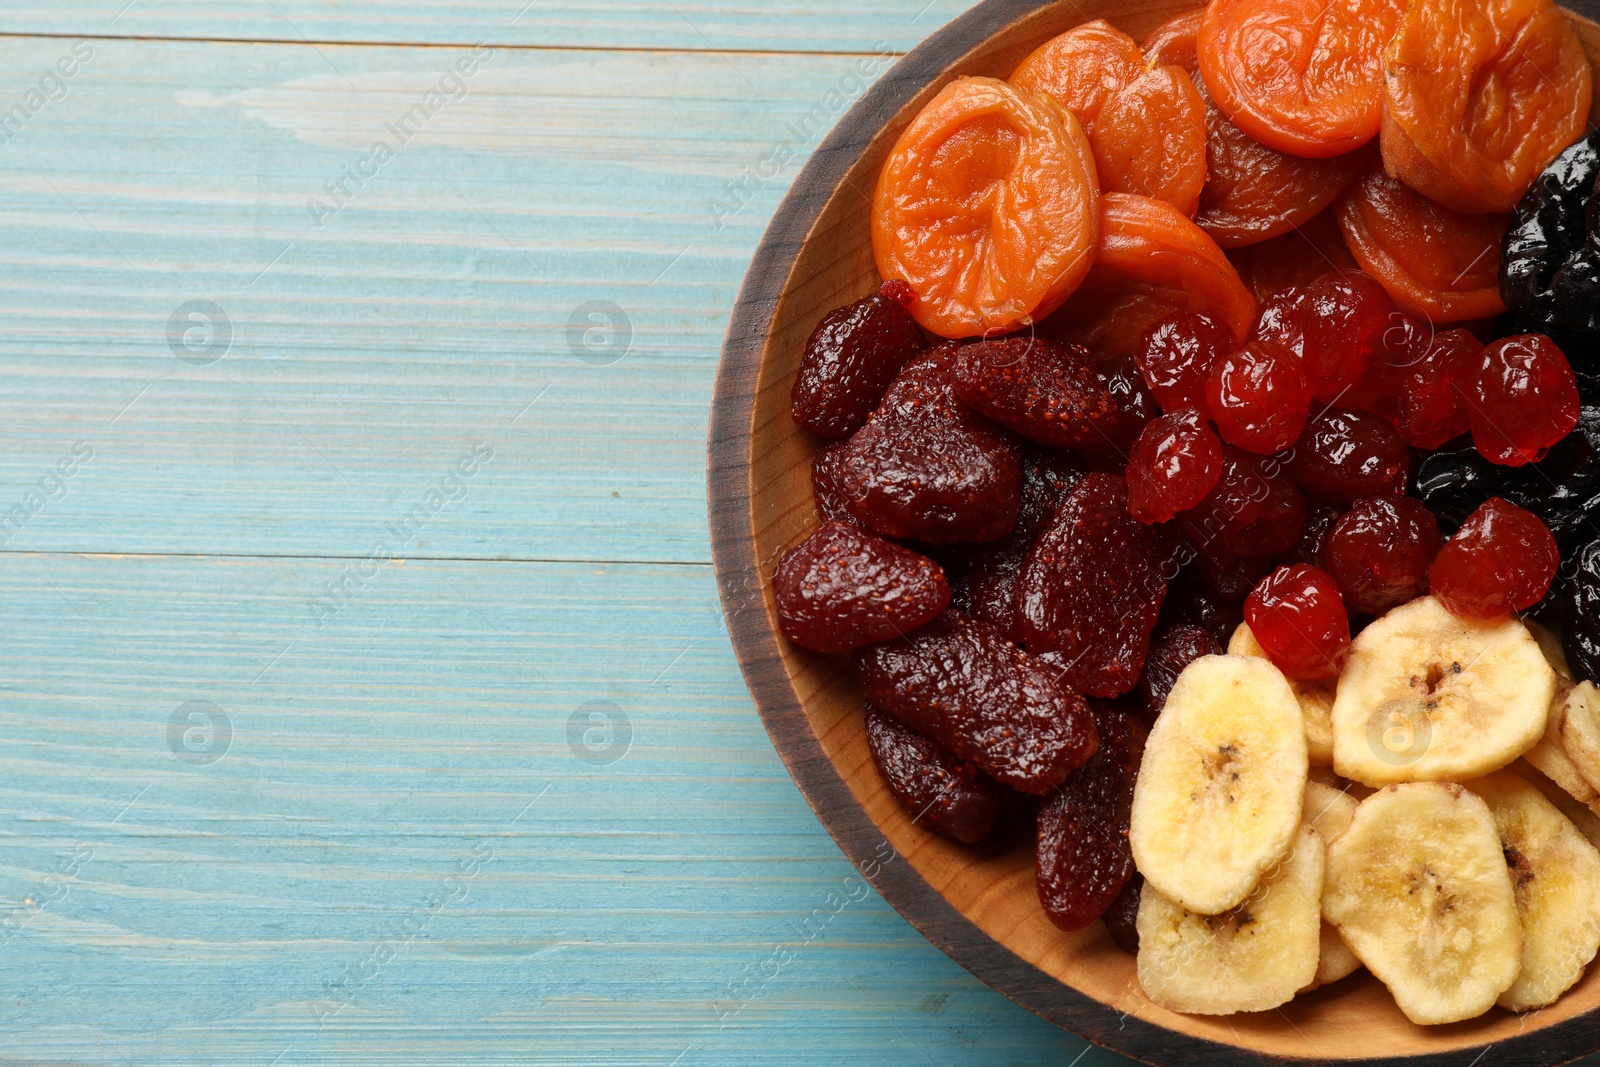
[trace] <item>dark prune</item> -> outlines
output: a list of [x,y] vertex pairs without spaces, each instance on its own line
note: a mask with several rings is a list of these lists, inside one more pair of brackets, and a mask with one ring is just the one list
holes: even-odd
[[1139,948],[1139,936],[1137,926],[1137,918],[1144,881],[1143,876],[1135,872],[1101,918],[1112,941],[1127,953],[1137,955]]
[[827,522],[782,557],[772,577],[780,629],[793,643],[821,652],[840,652],[907,633],[937,617],[949,603],[950,590],[940,566],[931,560],[846,522]]
[[1579,678],[1592,681],[1600,678],[1600,538],[1581,547],[1566,568],[1568,580],[1564,596],[1567,617],[1563,632],[1564,647],[1571,665]]
[[1452,534],[1479,505],[1492,496],[1502,495],[1513,470],[1493,464],[1479,455],[1469,439],[1462,437],[1419,459],[1409,482],[1409,492],[1425,503],[1438,520],[1443,534]]
[[1186,571],[1172,584],[1160,618],[1162,625],[1192,624],[1203,628],[1225,647],[1243,619],[1242,605],[1237,601],[1224,598],[1192,572]]
[[921,735],[869,704],[866,710],[866,734],[871,755],[884,780],[914,822],[948,838],[970,845],[984,839],[992,831],[1005,791],[969,762],[961,760],[936,742]]
[[878,532],[887,536],[917,538],[933,544],[989,541],[1001,537],[1013,527],[1020,504],[1020,468],[1018,446],[998,426],[957,403],[950,386],[950,367],[959,346],[950,343],[920,355],[905,366],[865,425],[845,445],[838,460],[836,483],[848,508]]
[[1288,466],[1294,479],[1306,491],[1321,498],[1347,503],[1360,497],[1404,494],[1409,470],[1409,451],[1391,423],[1377,415],[1362,411],[1329,409],[1311,418]]
[[1026,793],[1042,795],[1051,791],[1095,751],[1097,740],[1093,719],[1082,697],[1008,641],[997,628],[950,611],[910,636],[857,650],[854,654],[855,675],[867,699],[916,731],[939,742],[959,758],[970,760],[998,781]]
[[875,294],[825,315],[809,339],[791,393],[791,413],[794,421],[826,437],[845,438],[863,426],[904,363],[928,347],[924,335],[907,308],[916,296],[903,281],[889,281]]
[[1161,713],[1172,687],[1185,667],[1202,656],[1224,654],[1224,647],[1212,633],[1202,627],[1190,624],[1179,624],[1157,632],[1146,659],[1144,672],[1137,689],[1149,722]]
[[1224,446],[1223,474],[1217,485],[1199,506],[1177,516],[1176,520],[1197,550],[1217,558],[1261,557],[1289,550],[1300,538],[1306,513],[1306,500],[1278,458],[1254,455],[1232,446]]
[[1102,450],[1115,449],[1122,414],[1100,378],[1094,358],[1083,347],[1022,335],[961,346],[952,364],[952,381],[956,399],[1027,438],[1053,447]]
[[1067,657],[1066,681],[1075,688],[1096,696],[1113,697],[1134,688],[1142,669],[1149,638],[1164,599],[1169,569],[1174,561],[1174,547],[1165,531],[1138,523],[1128,512],[1126,484],[1118,475],[1098,472],[1087,474],[1060,505],[1029,554],[1017,584],[1018,632],[1030,652],[1060,651]]
[[1048,917],[1058,927],[1071,932],[1082,929],[1106,912],[1136,870],[1127,839],[1133,790],[1147,735],[1146,727],[1128,711],[1100,703],[1093,709],[1100,745],[1094,756],[1046,800],[1039,813],[1036,879],[1039,898]]
[[1071,491],[1085,472],[1079,461],[1067,454],[1042,446],[1030,444],[1023,449],[1023,478],[1022,503],[1018,519],[1012,531],[999,540],[967,548],[965,556],[965,574],[967,585],[967,613],[976,619],[992,623],[1015,639],[1015,581],[1040,530],[1063,498]]
[[1519,328],[1548,334],[1563,348],[1577,371],[1592,374],[1600,371],[1600,129],[1563,151],[1534,183],[1517,208],[1515,219],[1502,241],[1500,293]]

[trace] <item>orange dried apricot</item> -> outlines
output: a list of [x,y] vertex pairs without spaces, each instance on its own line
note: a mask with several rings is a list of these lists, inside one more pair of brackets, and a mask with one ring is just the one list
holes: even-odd
[[1303,285],[1333,270],[1356,270],[1358,264],[1346,246],[1335,211],[1330,207],[1300,226],[1271,239],[1229,252],[1229,259],[1259,302],[1285,289]]
[[1100,197],[1100,238],[1094,268],[1076,294],[1039,330],[1043,335],[1083,344],[1104,359],[1135,353],[1145,328],[1176,311],[1207,313],[1226,323],[1239,341],[1245,340],[1253,325],[1257,303],[1221,249],[1197,225],[1169,203],[1131,194],[1107,193]]
[[1584,132],[1592,97],[1592,72],[1575,31],[1563,12],[1548,0],[1416,0],[1397,27],[1386,51],[1386,84],[1381,141],[1386,169],[1405,183],[1436,202],[1463,212],[1483,213],[1511,211],[1543,169]]
[[1075,290],[1092,265],[1098,234],[1097,178],[1086,137],[1074,116],[1045,98],[1029,96],[994,78],[962,78],[946,86],[916,117],[894,145],[881,171],[874,199],[871,230],[874,254],[881,277],[906,281],[919,296],[911,311],[921,325],[937,335],[956,338],[1017,329],[1049,314]]
[[1132,193],[1166,201],[1191,215],[1195,212],[1206,173],[1204,104],[1185,69],[1167,65],[1149,65],[1133,39],[1100,19],[1059,34],[1027,57],[1012,74],[1010,84],[1025,92],[1047,95],[1076,116],[1088,134],[1102,191]]
[[1202,14],[1197,45],[1199,70],[1215,102],[1238,127],[1255,140],[1279,151],[1310,158],[1326,158],[1352,152],[1378,135],[1383,111],[1383,49],[1405,9],[1403,0],[1213,0]]
[[[1333,202],[1366,165],[1365,154],[1313,160],[1282,153],[1255,141],[1230,121],[1211,99],[1206,86],[1197,75],[1194,81],[1207,109],[1207,180],[1201,192],[1197,222],[1222,248],[1238,248],[1277,237],[1307,222]],[[1172,20],[1155,30],[1144,44],[1150,61],[1175,65],[1195,74],[1197,67],[1196,40],[1202,12],[1194,12]]]
[[1512,218],[1509,214],[1464,214],[1435,203],[1374,167],[1347,191],[1336,208],[1345,242],[1365,272],[1377,280],[1403,310],[1436,323],[1451,323],[1494,316],[1505,311],[1497,283],[1501,239]]

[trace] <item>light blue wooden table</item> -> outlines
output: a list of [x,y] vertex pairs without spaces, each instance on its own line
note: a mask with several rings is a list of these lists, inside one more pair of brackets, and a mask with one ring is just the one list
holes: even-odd
[[[719,343],[739,280],[769,215],[816,139],[802,120],[834,92],[849,100],[890,61],[960,10],[960,0],[748,4],[702,0],[17,0],[0,13],[0,983],[0,1062],[11,1064],[967,1064],[1116,1063],[997,996],[939,953],[876,897],[847,905],[815,937],[800,926],[852,872],[793,786],[754,713],[721,625],[704,524],[703,438]],[[798,155],[775,175],[755,173],[780,142]]]

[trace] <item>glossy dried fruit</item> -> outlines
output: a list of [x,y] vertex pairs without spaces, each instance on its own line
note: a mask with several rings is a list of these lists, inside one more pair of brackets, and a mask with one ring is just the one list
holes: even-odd
[[1101,918],[1112,941],[1124,951],[1132,955],[1137,955],[1139,948],[1139,936],[1137,926],[1137,918],[1144,881],[1143,876],[1136,871]]
[[1093,270],[1078,291],[1040,331],[1046,335],[1080,343],[1103,358],[1135,354],[1146,329],[1159,320],[1180,311],[1210,314],[1227,324],[1241,342],[1255,319],[1255,302],[1220,248],[1183,213],[1163,202],[1126,194],[1108,193],[1101,197],[1100,241]]
[[1169,415],[1185,409],[1200,412],[1206,411],[1205,389],[1211,368],[1217,360],[1239,345],[1230,328],[1212,316],[1181,312],[1162,319],[1151,325],[1141,337],[1136,362],[1151,394]]
[[1326,549],[1334,526],[1345,513],[1342,507],[1323,501],[1309,501],[1304,524],[1299,540],[1280,559],[1281,564],[1302,563],[1327,571]]
[[1045,801],[1039,812],[1036,875],[1037,893],[1046,914],[1057,927],[1070,931],[1081,930],[1107,911],[1133,875],[1135,867],[1127,839],[1134,787],[1147,733],[1145,726],[1128,711],[1098,703],[1094,711],[1100,746],[1094,756]]
[[952,364],[952,384],[957,400],[1032,440],[1053,447],[1099,450],[1115,450],[1122,414],[1100,377],[1096,363],[1086,349],[1028,335],[966,344],[958,349]]
[[930,559],[845,522],[827,522],[783,556],[773,574],[773,584],[780,630],[793,643],[821,652],[839,652],[898,636],[929,622],[943,612],[950,599],[950,590],[940,566]]
[[872,758],[887,785],[915,823],[958,842],[972,844],[987,838],[992,829],[1004,798],[1003,789],[969,762],[961,759],[930,738],[926,738],[870,704],[866,710],[866,734]]
[[921,330],[906,308],[915,303],[916,296],[904,282],[889,281],[877,292],[824,316],[809,339],[791,391],[791,413],[794,421],[825,437],[845,438],[863,425],[904,363],[928,347]]
[[1242,601],[1253,588],[1275,568],[1272,558],[1256,556],[1235,557],[1223,553],[1201,552],[1193,560],[1194,569],[1205,583],[1221,597],[1230,602]]
[[1029,554],[1017,586],[1018,628],[1026,647],[1034,654],[1059,650],[1067,658],[1066,682],[1093,696],[1113,697],[1132,689],[1140,676],[1149,639],[1165,595],[1172,545],[1162,531],[1140,524],[1127,511],[1127,488],[1121,476],[1096,471],[1085,476],[1060,505]]
[[1483,364],[1483,347],[1468,329],[1452,329],[1437,334],[1427,348],[1425,355],[1407,371],[1399,385],[1397,431],[1406,443],[1416,448],[1435,449],[1468,432],[1470,427],[1466,398],[1477,368]]
[[1501,262],[1501,291],[1513,318],[1523,332],[1545,333],[1563,349],[1581,374],[1600,371],[1600,229],[1600,133],[1599,128],[1561,153],[1539,176],[1517,208],[1513,225],[1507,232]]
[[1338,676],[1351,643],[1348,618],[1337,583],[1330,574],[1302,563],[1278,569],[1258,586],[1245,601],[1245,617],[1250,629],[1270,660],[1290,679],[1312,681],[1333,679]]
[[1440,550],[1430,572],[1430,591],[1453,614],[1474,619],[1492,619],[1535,606],[1549,589],[1560,562],[1559,549],[1548,528],[1537,516],[1496,496],[1479,507]]
[[1381,141],[1386,170],[1428,198],[1460,211],[1483,213],[1511,211],[1543,169],[1585,131],[1592,90],[1592,74],[1583,48],[1564,12],[1548,0],[1415,0],[1396,27],[1385,55],[1385,100]]
[[1281,291],[1262,303],[1254,329],[1254,338],[1284,345],[1301,358],[1314,400],[1332,402],[1362,382],[1385,343],[1385,334],[1395,324],[1397,309],[1379,283],[1359,272],[1328,272],[1304,286]]
[[1159,407],[1146,385],[1138,367],[1132,356],[1122,356],[1099,364],[1100,377],[1120,412],[1118,448],[1126,448],[1138,435],[1149,421],[1160,414]]
[[1193,571],[1185,571],[1170,587],[1160,620],[1160,626],[1175,626],[1190,624],[1205,629],[1223,648],[1243,620],[1242,607],[1238,601],[1224,598]]
[[1536,334],[1505,337],[1486,346],[1473,378],[1468,414],[1475,446],[1485,458],[1510,467],[1540,461],[1552,445],[1566,437],[1577,423],[1580,405],[1575,376],[1563,353],[1549,338]]
[[1286,449],[1298,439],[1305,426],[1310,406],[1309,384],[1299,356],[1281,344],[1254,340],[1217,360],[1208,376],[1207,391],[1208,409],[1223,440],[1251,452],[1267,455]]
[[1583,546],[1572,561],[1571,574],[1563,600],[1566,611],[1566,623],[1563,629],[1563,645],[1571,665],[1579,677],[1588,680],[1600,678],[1600,538]]
[[1135,519],[1146,524],[1164,523],[1178,513],[1198,505],[1214,488],[1222,473],[1222,449],[1220,441],[1196,411],[1182,411],[1150,422],[1136,441],[1127,462],[1128,509]]
[[1408,497],[1358,499],[1332,529],[1326,551],[1327,570],[1335,579],[1347,605],[1352,613],[1377,615],[1429,592],[1429,572],[1442,541],[1438,521],[1422,502]]
[[1172,687],[1185,667],[1202,656],[1223,654],[1225,649],[1216,636],[1203,627],[1192,624],[1179,624],[1158,630],[1147,655],[1144,672],[1138,686],[1138,693],[1148,720],[1152,722],[1161,712]]
[[1020,473],[1018,447],[1000,428],[957,403],[950,384],[950,369],[958,346],[949,343],[917,357],[903,369],[866,425],[847,441],[837,460],[835,484],[847,508],[879,533],[892,537],[915,537],[933,544],[994,540],[1012,529],[1020,504]]
[[1133,40],[1103,20],[1093,20],[1060,34],[1031,53],[1010,76],[1010,84],[1026,92],[1046,95],[1074,114],[1086,131],[1095,158],[1096,170],[1102,191],[1132,193],[1166,201],[1192,215],[1205,177],[1205,108],[1186,73],[1181,69],[1147,65]]
[[1081,696],[1009,642],[996,628],[948,611],[943,616],[909,636],[854,652],[855,675],[868,701],[924,736],[933,738],[959,758],[973,762],[997,781],[1023,792],[1040,795],[1050,792],[1093,753],[1098,743],[1093,720]]
[[1383,49],[1405,9],[1400,0],[1212,0],[1201,18],[1197,48],[1200,72],[1218,105],[1241,130],[1260,143],[1280,151],[1311,159],[1347,155],[1378,135],[1383,105]]
[[1308,492],[1328,500],[1347,503],[1359,498],[1404,494],[1409,472],[1409,452],[1389,421],[1367,412],[1329,409],[1310,419],[1288,467],[1295,481]]
[[1365,272],[1379,282],[1402,310],[1436,323],[1451,323],[1497,316],[1506,309],[1499,292],[1498,263],[1501,240],[1511,220],[1508,214],[1464,214],[1433,202],[1387,174],[1377,165],[1361,177],[1342,197],[1337,209],[1346,244]]
[[1098,197],[1091,151],[1077,120],[1060,108],[991,78],[961,78],[947,85],[910,124],[893,147],[880,174],[872,212],[872,244],[880,276],[907,281],[920,297],[912,312],[925,328],[947,338],[1013,331],[1049,314],[1076,288],[1092,264],[1099,228]]
[[1305,285],[1332,270],[1357,270],[1358,266],[1345,243],[1335,209],[1330,206],[1299,226],[1266,240],[1230,250],[1229,257],[1259,303],[1286,289]]
[[850,509],[838,485],[839,464],[846,441],[827,441],[816,451],[812,462],[811,479],[816,512],[820,522],[841,521],[865,525]]
[[1270,556],[1291,549],[1299,539],[1306,515],[1306,500],[1279,459],[1251,454],[1225,444],[1222,478],[1200,506],[1180,514],[1176,520],[1196,549],[1214,558],[1226,557],[1229,564],[1240,558]]

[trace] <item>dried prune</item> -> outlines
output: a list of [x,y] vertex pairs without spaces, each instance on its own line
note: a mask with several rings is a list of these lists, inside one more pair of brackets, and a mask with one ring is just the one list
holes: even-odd
[[1002,784],[1036,796],[1049,793],[1093,753],[1098,743],[1093,719],[1082,696],[1009,642],[997,628],[950,611],[910,636],[856,650],[854,657],[855,676],[868,700],[916,731],[939,742],[958,757],[972,762]]
[[993,624],[1015,639],[1015,581],[1039,532],[1059,504],[1083,476],[1085,469],[1076,458],[1054,449],[1032,444],[1024,447],[1022,505],[1014,529],[998,541],[969,547],[964,554],[966,589],[965,611],[972,617]]
[[791,413],[794,421],[825,437],[844,438],[863,426],[904,363],[928,347],[921,330],[907,308],[915,302],[915,293],[902,281],[888,281],[877,292],[824,316],[809,339],[791,393]]
[[1174,549],[1166,532],[1139,523],[1128,513],[1126,484],[1120,476],[1096,471],[1085,476],[1059,506],[1030,553],[1017,583],[1018,630],[1027,648],[1034,653],[1061,651],[1067,658],[1066,681],[1093,696],[1114,697],[1133,688],[1142,670],[1149,639],[1164,598]]
[[1600,679],[1600,538],[1583,546],[1572,559],[1564,599],[1566,610],[1566,623],[1563,629],[1564,648],[1571,664],[1579,677],[1588,680]]
[[1210,631],[1194,624],[1178,624],[1159,631],[1151,644],[1138,690],[1148,720],[1153,721],[1161,712],[1172,687],[1186,666],[1204,655],[1223,655],[1224,647]]
[[1599,128],[1561,153],[1536,181],[1518,206],[1513,224],[1505,235],[1500,262],[1500,290],[1513,318],[1525,332],[1544,332],[1558,343],[1579,373],[1600,373],[1600,132]]
[[1186,571],[1172,584],[1160,618],[1161,625],[1193,624],[1207,631],[1224,647],[1243,619],[1242,607],[1238,602],[1225,599],[1194,573]]
[[1137,926],[1137,918],[1144,881],[1143,876],[1135,872],[1101,918],[1112,941],[1127,953],[1137,955],[1139,948],[1139,936]]
[[1107,450],[1115,448],[1121,420],[1120,410],[1099,376],[1096,362],[1086,349],[1027,335],[975,343],[959,348],[952,365],[952,382],[956,399],[1032,441],[1056,447]]
[[918,356],[904,367],[865,426],[849,439],[838,458],[836,484],[847,507],[879,533],[892,537],[915,537],[932,544],[995,540],[1012,529],[1020,503],[1020,471],[1017,445],[999,427],[956,402],[950,383],[950,367],[959,346],[949,343]]
[[1093,708],[1100,746],[1094,756],[1045,801],[1039,812],[1036,881],[1040,901],[1047,915],[1056,926],[1067,931],[1081,930],[1107,911],[1136,870],[1127,839],[1134,786],[1147,735],[1146,727],[1130,712],[1104,703]]
[[940,566],[933,560],[879,537],[847,522],[827,522],[783,556],[772,575],[780,629],[794,643],[820,652],[840,652],[907,633],[937,617],[949,603],[950,590]]
[[884,780],[914,822],[948,838],[968,845],[985,839],[991,831],[1005,794],[1002,788],[967,761],[962,760],[936,742],[921,735],[870,704],[866,710],[866,734],[871,755]]

